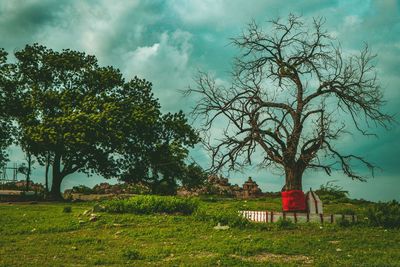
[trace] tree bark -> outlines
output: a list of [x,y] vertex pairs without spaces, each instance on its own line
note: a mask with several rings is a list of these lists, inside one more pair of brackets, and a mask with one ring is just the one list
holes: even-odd
[[48,176],[50,164],[50,156],[49,151],[47,155],[46,154],[46,159],[45,174],[45,183],[46,193],[47,195],[49,191],[48,182]]
[[304,171],[302,170],[300,170],[296,167],[288,167],[286,168],[285,169],[285,184],[283,188],[282,187],[282,191],[295,190],[302,190],[302,176]]
[[54,157],[54,159],[52,171],[52,185],[50,193],[50,197],[55,200],[63,200],[63,198],[60,191],[61,184],[64,177],[61,172],[60,167],[61,169],[61,156],[57,154]]
[[29,152],[27,155],[27,162],[28,164],[26,176],[26,191],[29,191],[30,176],[31,172],[31,165],[32,161],[31,159],[31,155]]

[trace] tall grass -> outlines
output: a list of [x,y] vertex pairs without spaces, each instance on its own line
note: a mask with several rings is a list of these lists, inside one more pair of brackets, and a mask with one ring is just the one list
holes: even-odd
[[171,214],[175,213],[186,214],[184,215],[191,214],[198,208],[198,200],[190,198],[182,198],[171,196],[165,196],[146,195],[142,196],[136,196],[129,199],[119,200],[111,200],[104,203],[105,211],[112,213],[125,213],[142,214],[165,213]]

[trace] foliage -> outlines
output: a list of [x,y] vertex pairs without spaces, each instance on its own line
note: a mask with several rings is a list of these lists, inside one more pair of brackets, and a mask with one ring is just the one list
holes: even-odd
[[6,63],[8,54],[1,47],[0,49],[0,107],[0,170],[5,166],[8,160],[8,155],[5,149],[13,142],[13,137],[12,133],[14,129],[12,122],[8,114],[8,110],[10,106],[14,104],[9,102],[7,98],[3,95],[5,91],[7,91],[14,85],[10,79],[10,74],[13,68],[8,64]]
[[196,210],[198,206],[198,202],[194,199],[188,198],[180,198],[172,196],[160,196],[148,195],[146,196],[136,196],[129,199],[123,200],[112,200],[104,202],[105,209],[107,212],[116,213],[127,213],[142,214],[165,213],[179,213],[187,215],[192,213]]
[[375,204],[367,210],[367,214],[368,220],[370,225],[375,226],[381,226],[387,228],[400,228],[400,203],[394,200],[393,201],[384,203],[380,202]]
[[252,224],[250,221],[239,215],[238,210],[224,209],[211,209],[205,206],[203,206],[197,210],[194,215],[196,220],[208,222],[212,225],[216,225],[219,223],[222,225],[227,225],[231,227],[243,228]]
[[355,215],[356,213],[356,211],[354,209],[350,208],[343,208],[337,211],[335,212],[339,214],[350,215]]
[[91,194],[95,191],[89,187],[84,185],[78,185],[80,186],[75,186],[72,188],[72,192],[75,193],[87,194]]
[[348,195],[348,191],[344,190],[341,186],[337,185],[334,184],[335,181],[328,181],[325,185],[321,185],[319,189],[314,192],[319,196],[323,203],[337,203],[346,202],[349,200]]
[[126,82],[117,68],[99,66],[96,57],[81,52],[65,49],[59,52],[38,44],[33,44],[15,52],[15,63],[4,64],[6,59],[2,49],[0,55],[0,77],[1,101],[12,104],[6,106],[7,118],[12,118],[17,130],[15,134],[15,142],[30,156],[35,156],[40,164],[52,167],[52,182],[51,195],[55,198],[60,198],[60,184],[66,176],[76,172],[83,172],[89,175],[95,173],[107,178],[116,178],[135,183],[142,182],[155,190],[162,181],[166,181],[171,188],[184,175],[186,166],[185,160],[188,154],[188,148],[199,141],[197,134],[187,122],[185,115],[181,112],[161,115],[159,101],[152,95],[152,83],[136,77]]
[[63,212],[66,213],[71,213],[72,211],[72,207],[70,206],[66,206],[63,208]]
[[344,228],[349,227],[354,225],[355,224],[351,222],[347,219],[344,219],[340,218],[336,220],[336,224],[340,227]]
[[131,183],[136,183],[141,182],[151,188],[153,193],[164,195],[171,195],[175,194],[178,186],[178,181],[189,186],[194,186],[201,183],[202,176],[202,172],[201,168],[194,164],[187,165],[185,161],[188,155],[188,148],[193,147],[199,140],[198,135],[188,123],[182,111],[174,114],[168,113],[160,117],[151,132],[151,139],[145,139],[148,141],[147,146],[151,147],[151,151],[147,154],[142,152],[140,148],[138,149],[136,143],[128,143],[124,148],[125,159],[121,162],[123,171],[121,175],[121,180]]
[[147,194],[151,193],[151,189],[146,186],[140,183],[138,184],[120,183],[112,185],[107,183],[102,183],[94,186],[92,190],[94,195],[95,194],[122,194],[120,193],[129,194]]
[[276,227],[279,229],[294,229],[296,228],[296,224],[294,223],[289,219],[287,219],[279,218],[277,222],[276,223]]
[[208,174],[197,164],[195,163],[191,163],[186,167],[185,174],[182,178],[181,183],[182,181],[182,186],[188,189],[193,190],[191,189],[196,189],[202,186],[206,183]]

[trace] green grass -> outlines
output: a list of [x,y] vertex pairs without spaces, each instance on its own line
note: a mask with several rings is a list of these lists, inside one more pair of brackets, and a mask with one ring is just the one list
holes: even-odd
[[[279,227],[275,224],[250,224],[243,227],[232,227],[227,230],[214,230],[215,220],[199,220],[196,214],[190,215],[171,215],[161,214],[143,215],[96,212],[98,219],[94,222],[89,222],[89,216],[83,215],[84,211],[93,207],[94,203],[40,203],[35,205],[25,204],[0,204],[0,266],[177,266],[296,266],[300,265],[321,266],[400,266],[400,230],[368,227],[364,225],[353,225],[342,227],[338,225],[300,224],[290,227]],[[247,201],[224,199],[205,199],[199,201],[201,210],[211,213],[227,213],[241,209],[258,210],[280,210],[280,199],[251,200]],[[357,214],[361,214],[368,208],[368,204],[358,205],[343,203],[324,206],[326,213],[346,209],[352,210]],[[66,206],[71,207],[71,212],[63,212]]]

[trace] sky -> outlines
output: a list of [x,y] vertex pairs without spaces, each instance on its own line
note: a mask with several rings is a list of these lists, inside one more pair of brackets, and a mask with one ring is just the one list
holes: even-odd
[[[239,54],[238,50],[230,44],[230,38],[238,37],[252,20],[264,27],[271,19],[287,17],[291,13],[303,16],[305,20],[321,16],[326,18],[325,29],[340,42],[344,53],[358,51],[366,42],[377,55],[375,62],[379,78],[387,103],[383,110],[395,116],[397,121],[389,131],[379,128],[370,129],[378,134],[379,138],[362,136],[356,133],[337,140],[339,146],[348,152],[362,155],[381,168],[365,183],[350,180],[340,172],[334,172],[331,177],[321,172],[306,172],[303,182],[304,189],[316,188],[330,180],[349,191],[351,197],[385,201],[393,199],[400,200],[400,143],[398,139],[400,135],[399,115],[400,95],[400,0],[363,0],[323,1],[319,0],[297,1],[267,0],[151,0],[104,1],[62,0],[0,0],[0,46],[10,53],[23,48],[26,44],[39,43],[55,50],[68,48],[94,54],[102,65],[111,65],[120,69],[126,80],[136,76],[152,81],[154,94],[159,100],[164,112],[175,112],[181,109],[189,113],[194,102],[184,97],[180,91],[194,84],[194,77],[199,70],[211,73],[219,80],[229,82],[233,58]],[[241,173],[229,173],[230,182],[241,184],[251,175],[264,191],[278,191],[283,187],[284,177],[255,166],[250,166]],[[91,177],[75,174],[66,178],[62,185],[64,189],[80,184],[92,185],[104,181],[99,177]],[[191,151],[191,157],[204,167],[208,167],[210,161],[202,146],[198,146]],[[23,155],[16,147],[9,149],[11,163],[23,161]],[[33,173],[34,180],[43,182],[43,169],[37,166]]]

